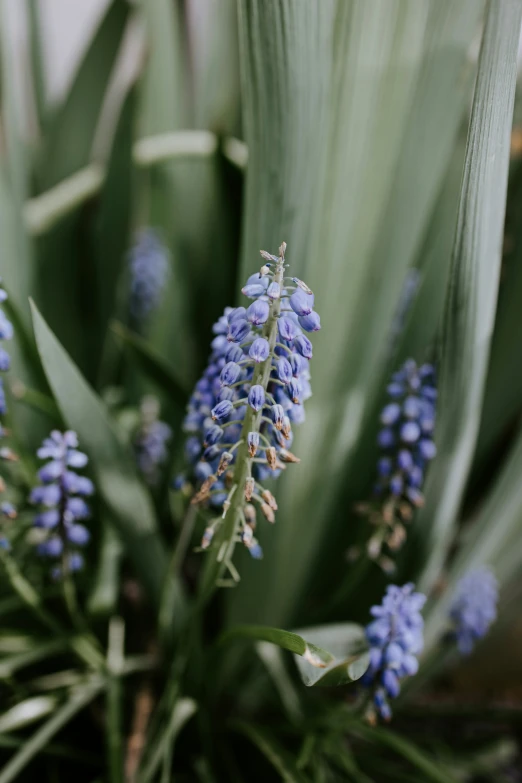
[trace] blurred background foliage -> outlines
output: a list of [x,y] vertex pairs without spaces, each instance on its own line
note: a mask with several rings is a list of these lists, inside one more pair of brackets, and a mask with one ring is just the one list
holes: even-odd
[[[354,565],[347,554],[368,539],[367,522],[355,513],[354,504],[369,497],[376,473],[378,416],[389,374],[408,357],[435,362],[442,372],[437,440],[440,452],[429,473],[425,508],[418,512],[394,579],[400,584],[412,577],[429,593],[426,664],[397,718],[398,734],[353,723],[341,700],[296,692],[293,674],[269,645],[230,648],[210,675],[194,663],[180,701],[174,674],[168,676],[164,746],[171,754],[174,738],[199,705],[197,728],[191,721],[178,757],[162,759],[165,782],[172,766],[181,781],[506,780],[520,762],[520,599],[522,510],[522,387],[520,314],[522,298],[522,119],[516,64],[522,6],[518,0],[262,0],[113,0],[102,7],[70,78],[57,97],[49,87],[49,2],[1,0],[0,5],[1,88],[0,265],[15,328],[9,384],[10,425],[21,466],[17,480],[20,497],[35,475],[35,449],[53,425],[76,429],[93,465],[99,493],[87,574],[81,577],[80,592],[98,638],[118,639],[117,613],[127,617],[128,648],[141,655],[175,650],[203,556],[191,551],[202,531],[198,521],[184,565],[166,574],[183,515],[183,500],[169,490],[169,477],[182,463],[181,423],[186,401],[208,358],[211,326],[259,264],[259,248],[274,252],[285,239],[293,272],[311,285],[324,322],[315,342],[312,398],[294,446],[302,464],[278,483],[279,523],[264,534],[261,563],[239,552],[240,586],[215,597],[198,632],[206,645],[220,629],[251,622],[286,628],[329,622],[364,621],[389,580],[375,564]],[[41,645],[21,614],[10,614],[0,657],[6,712],[0,714],[0,751],[7,759],[0,783],[37,773],[46,780],[64,779],[81,761],[81,780],[105,780],[99,746],[100,708],[69,724],[63,743],[30,745],[26,724],[57,713],[67,676],[19,723],[11,712],[35,692],[29,677],[17,682],[5,659]],[[454,660],[431,660],[447,609],[448,588],[470,565],[491,565],[502,587],[501,620],[471,663],[456,669]],[[128,251],[140,227],[156,228],[169,252],[170,270],[159,308],[142,334],[135,331],[128,307]],[[128,452],[129,424],[145,391],[159,397],[163,419],[172,427],[168,476],[152,493],[138,480]],[[125,692],[120,709],[152,700],[157,676],[154,672]],[[217,704],[237,722],[213,744]],[[466,732],[456,703],[469,698],[479,728]],[[140,780],[157,780],[151,744]],[[57,671],[47,665],[33,674],[42,680]],[[380,763],[372,748],[375,742],[390,756]],[[429,755],[405,740],[416,733]],[[44,760],[25,768],[40,748]],[[95,700],[97,680],[85,696]]]

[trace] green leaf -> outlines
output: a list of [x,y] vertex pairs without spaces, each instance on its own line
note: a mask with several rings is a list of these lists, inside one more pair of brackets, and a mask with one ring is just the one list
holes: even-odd
[[343,685],[359,679],[367,670],[369,663],[364,628],[355,624],[345,623],[336,625],[329,625],[307,628],[297,632],[290,632],[266,626],[248,625],[233,627],[224,632],[219,640],[220,644],[235,638],[250,639],[274,644],[295,654],[298,668],[305,685]]
[[279,745],[269,732],[256,725],[242,721],[235,721],[229,725],[234,730],[244,735],[251,740],[279,774],[285,783],[305,783],[308,779],[298,770],[289,754]]
[[154,602],[159,604],[166,570],[166,554],[158,532],[153,508],[150,498],[138,477],[130,454],[121,442],[102,402],[84,379],[47,325],[36,307],[32,302],[33,320],[38,350],[50,385],[63,416],[68,425],[77,432],[81,443],[90,456],[95,471],[97,488],[110,510],[110,515],[133,562],[136,569]]
[[[66,638],[62,639],[58,638],[44,643],[37,643],[33,642],[32,648],[26,651],[6,657],[0,659],[0,678],[7,679],[11,678],[17,671],[24,667],[54,655],[62,652],[70,647],[70,640]],[[6,730],[0,727],[0,732]]]
[[[343,567],[342,555],[350,529],[346,522],[346,511],[369,481],[359,459],[368,418],[384,383],[389,329],[408,268],[413,267],[452,154],[462,117],[468,106],[472,71],[467,54],[482,12],[481,2],[383,2],[376,7],[361,1],[309,4],[286,0],[276,4],[244,0],[239,4],[245,135],[249,153],[242,254],[241,281],[259,266],[258,248],[275,249],[284,238],[292,271],[312,286],[323,329],[314,339],[314,358],[311,364],[313,396],[306,404],[307,422],[297,431],[293,450],[303,461],[294,471],[287,470],[278,483],[278,502],[285,525],[274,529],[264,542],[265,561],[241,568],[243,589],[230,595],[233,623],[252,618],[284,624],[292,622],[308,589],[317,592],[321,584]],[[337,513],[336,503],[342,500],[343,512]]]
[[369,663],[369,653],[364,628],[354,623],[340,623],[302,629],[296,632],[305,637],[313,652],[317,649],[326,649],[334,659],[322,670],[311,664],[309,659],[302,657],[295,658],[298,669],[304,684],[308,686],[332,686],[345,685],[360,679],[368,669]]
[[197,705],[195,701],[189,698],[182,698],[177,701],[163,733],[162,733],[159,741],[156,745],[142,773],[138,775],[138,783],[150,783],[153,779],[167,749],[171,747],[181,730],[197,711]]
[[429,474],[425,495],[425,506],[416,518],[415,530],[423,537],[423,549],[428,555],[420,587],[427,592],[437,578],[454,536],[456,519],[461,504],[477,438],[497,299],[509,160],[510,139],[517,68],[517,54],[522,12],[522,4],[516,0],[508,0],[503,4],[489,3],[481,50],[470,124],[443,331],[439,395],[439,417],[436,433],[438,456]]
[[119,595],[121,562],[123,553],[123,548],[119,537],[108,519],[104,515],[102,529],[102,538],[97,569],[92,590],[88,600],[88,610],[90,615],[108,615],[115,612]]
[[186,404],[188,395],[182,384],[176,377],[176,372],[163,357],[158,354],[155,350],[146,340],[132,332],[118,321],[113,321],[111,328],[113,332],[124,344],[129,350],[132,356],[140,366],[144,373],[168,395],[176,405],[183,409]]
[[433,781],[433,783],[457,783],[457,778],[453,777],[450,772],[445,770],[440,764],[435,762],[422,750],[402,736],[383,728],[373,727],[367,727],[360,724],[353,730],[371,742],[381,743],[389,747],[408,761],[423,774],[423,781]]
[[0,715],[0,733],[6,733],[18,730],[37,721],[53,712],[58,705],[58,699],[54,696],[38,696],[27,699],[20,702]]
[[57,732],[72,719],[75,715],[92,701],[105,686],[105,681],[97,679],[75,691],[64,705],[60,707],[50,719],[30,738],[24,743],[20,749],[3,768],[0,774],[0,783],[11,783],[34,757],[46,746]]
[[113,67],[118,53],[129,11],[129,5],[122,0],[113,0],[95,35],[79,67],[65,102],[61,105],[50,123],[41,155],[39,177],[40,190],[45,190],[55,185],[63,179],[77,172],[90,162],[92,146],[102,104]]

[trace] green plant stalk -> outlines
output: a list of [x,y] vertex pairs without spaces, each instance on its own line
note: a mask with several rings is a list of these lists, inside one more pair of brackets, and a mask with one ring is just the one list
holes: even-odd
[[[0,560],[11,586],[23,601],[33,612],[53,633],[65,635],[65,631],[57,621],[42,607],[39,595],[21,573],[13,559],[4,551],[0,549]],[[85,635],[71,637],[69,644],[77,655],[92,669],[99,671],[105,667],[104,659],[96,644],[95,640]]]
[[[250,432],[258,432],[261,424],[262,411],[256,412],[247,404],[247,410],[244,418],[237,455],[233,481],[235,489],[224,523],[219,532],[214,551],[218,553],[203,574],[200,600],[205,603],[214,592],[216,581],[222,577],[233,555],[240,518],[245,501],[245,487],[247,478],[251,475],[252,459],[249,455],[247,437]],[[261,385],[266,392],[272,367],[271,359],[276,345],[281,304],[280,298],[271,302],[270,313],[262,333],[269,343],[270,354],[266,361],[259,364],[255,369],[252,380],[252,385]],[[273,282],[278,283],[282,291],[284,272],[284,246],[282,244]]]

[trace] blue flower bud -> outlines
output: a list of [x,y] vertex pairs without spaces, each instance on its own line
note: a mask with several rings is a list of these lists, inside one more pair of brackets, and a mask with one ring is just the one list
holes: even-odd
[[260,363],[266,361],[270,353],[270,347],[268,341],[264,338],[260,337],[256,338],[250,347],[249,351],[249,355],[256,363]]
[[278,329],[281,339],[291,342],[299,334],[299,330],[296,324],[288,317],[283,316],[278,319]]
[[250,390],[248,396],[248,403],[253,410],[257,412],[263,408],[265,401],[265,394],[264,389],[262,385],[253,385]]
[[231,322],[229,327],[229,331],[227,335],[227,340],[230,342],[234,342],[238,343],[243,342],[250,333],[250,325],[246,320],[238,319]]
[[408,421],[401,427],[400,432],[400,436],[403,442],[408,443],[415,443],[419,439],[420,435],[420,427],[416,422],[412,421]]
[[219,392],[217,396],[218,401],[220,402],[224,400],[234,401],[235,395],[234,390],[228,387],[222,387]]
[[411,452],[406,449],[401,449],[397,455],[397,464],[400,469],[406,471],[410,470],[413,466],[413,458]]
[[210,446],[216,444],[222,439],[224,433],[223,429],[216,425],[214,425],[205,432],[204,439],[204,446]]
[[2,348],[0,348],[0,371],[8,371],[10,367],[10,357],[8,353]]
[[431,440],[425,439],[421,439],[418,445],[419,451],[424,460],[429,460],[433,459],[436,455],[436,448],[435,443]]
[[226,362],[230,362],[239,363],[244,358],[244,353],[241,347],[235,344],[229,345],[224,357]]
[[312,345],[309,339],[305,336],[299,333],[294,339],[293,343],[296,349],[301,355],[307,359],[312,359]]
[[220,455],[221,451],[220,447],[217,445],[213,445],[206,448],[203,452],[202,458],[207,461],[210,462],[217,458]]
[[190,462],[195,461],[198,457],[201,451],[201,445],[197,437],[193,436],[186,440],[184,449],[186,458]]
[[263,552],[261,546],[256,542],[250,546],[249,545],[248,550],[253,559],[258,559],[258,560],[263,558]]
[[292,369],[292,373],[294,377],[298,377],[302,372],[308,368],[308,363],[306,359],[298,353],[293,353],[287,357]]
[[75,524],[70,527],[67,531],[67,537],[70,543],[74,544],[78,546],[84,546],[89,542],[90,538],[90,534],[86,527],[79,524]]
[[408,472],[407,480],[410,487],[417,488],[421,487],[424,479],[424,475],[422,470],[418,465],[413,465]]
[[300,397],[301,395],[301,385],[299,379],[292,378],[292,379],[286,388],[288,395],[294,404],[299,404],[301,401]]
[[268,297],[273,300],[280,298],[281,293],[280,284],[274,281],[268,286],[267,293]]
[[390,493],[391,491],[392,495],[399,496],[402,494],[404,483],[401,475],[393,475],[389,482]]
[[257,298],[265,293],[265,289],[263,285],[259,283],[246,284],[242,289],[242,293],[249,298]]
[[287,358],[283,356],[277,360],[277,371],[278,377],[284,384],[288,384],[292,378],[292,367],[290,363]]
[[387,457],[383,457],[378,460],[377,467],[378,472],[380,476],[387,476],[391,473],[392,467],[392,460]]
[[393,431],[390,429],[384,429],[379,432],[378,437],[378,445],[382,448],[391,448],[395,443],[395,437]]
[[398,678],[396,674],[390,669],[385,669],[382,676],[382,683],[387,692],[387,693],[390,698],[396,698],[399,694],[400,690],[400,686]]
[[405,393],[405,388],[403,384],[398,382],[394,382],[387,385],[387,392],[390,397],[395,398],[401,397]]
[[417,419],[421,412],[421,401],[418,397],[414,396],[408,396],[404,401],[403,405],[403,409],[404,415],[408,418],[413,419]]
[[313,294],[308,294],[300,288],[297,288],[292,294],[289,301],[292,310],[299,316],[306,316],[313,312],[314,298]]
[[63,543],[62,539],[58,536],[54,536],[39,544],[37,548],[40,555],[44,556],[53,557],[57,557],[61,555],[63,550]]
[[233,361],[229,361],[223,368],[220,375],[221,384],[224,386],[228,386],[234,384],[239,378],[241,374],[241,367]]
[[270,305],[264,300],[257,300],[250,305],[246,311],[247,319],[253,324],[258,326],[264,324],[268,319],[270,311]]
[[235,320],[241,319],[242,320],[246,320],[246,315],[247,311],[245,307],[241,306],[240,307],[232,308],[227,317],[228,324],[231,324]]
[[198,480],[202,482],[211,475],[212,475],[213,471],[211,465],[207,462],[199,461],[194,468],[194,474]]
[[281,430],[284,425],[285,414],[283,408],[280,404],[276,404],[271,407],[271,417],[277,430]]
[[249,432],[247,437],[247,441],[249,456],[254,457],[256,455],[260,440],[258,432]]
[[299,325],[307,332],[315,332],[321,330],[320,320],[320,316],[313,310],[309,315],[303,316],[299,316],[298,321]]
[[233,404],[228,400],[223,400],[214,407],[211,412],[211,416],[214,421],[222,421],[228,417],[232,412],[234,408]]
[[383,425],[389,426],[397,422],[400,416],[401,412],[401,408],[399,404],[395,403],[390,403],[384,407],[381,413],[380,420]]

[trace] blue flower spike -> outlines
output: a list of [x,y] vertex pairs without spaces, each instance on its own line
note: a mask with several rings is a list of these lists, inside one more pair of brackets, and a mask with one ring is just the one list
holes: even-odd
[[472,651],[476,642],[485,636],[497,615],[498,591],[498,583],[492,571],[485,567],[480,567],[469,572],[463,576],[457,584],[452,600],[449,613],[449,617],[453,627],[452,636],[456,641],[459,652],[463,655],[469,655]]
[[358,506],[360,511],[368,517],[375,530],[367,545],[367,554],[387,572],[393,571],[393,561],[389,556],[400,548],[406,539],[406,526],[412,519],[416,509],[424,504],[422,489],[429,462],[436,456],[436,447],[433,438],[435,422],[437,392],[435,370],[431,364],[418,365],[413,359],[408,359],[398,371],[394,373],[387,387],[389,400],[381,410],[380,419],[381,428],[377,440],[381,453],[377,465],[377,480],[374,487],[374,502]]
[[360,682],[368,691],[370,698],[365,717],[373,724],[379,717],[387,722],[393,715],[388,701],[399,696],[401,679],[416,674],[418,667],[417,657],[423,649],[423,632],[424,622],[421,614],[426,598],[423,594],[414,591],[414,585],[410,583],[403,586],[389,585],[381,604],[371,608],[370,612],[375,619],[366,627],[366,636],[370,650],[370,666]]
[[48,461],[38,470],[38,477],[41,483],[32,489],[29,500],[40,508],[34,518],[34,527],[39,529],[42,535],[37,546],[37,553],[43,557],[58,560],[58,564],[53,567],[51,572],[53,579],[60,579],[66,569],[70,573],[83,569],[83,558],[78,549],[84,547],[90,539],[90,533],[82,523],[90,517],[90,509],[84,498],[93,494],[94,487],[90,479],[75,472],[87,465],[88,459],[84,453],[78,450],[78,439],[76,433],[72,431],[61,432],[55,429],[44,441],[37,454],[40,459]]
[[[140,413],[141,422],[134,442],[137,466],[149,486],[154,486],[159,482],[161,466],[168,460],[168,443],[172,436],[172,429],[164,422],[159,420],[159,402],[154,396],[148,395],[141,400]],[[211,445],[219,439],[215,431],[219,431],[219,427],[214,427],[211,437],[212,442],[205,445]]]
[[129,253],[130,293],[129,307],[132,318],[138,325],[142,325],[159,305],[163,290],[167,282],[170,265],[169,252],[160,239],[156,231],[151,228],[144,228],[137,234],[135,242]]
[[266,480],[277,478],[287,465],[300,461],[289,450],[293,439],[292,425],[304,421],[304,403],[311,395],[309,364],[312,354],[312,344],[306,333],[320,330],[320,318],[314,310],[314,295],[304,282],[286,276],[286,243],[282,243],[277,257],[261,250],[264,263],[259,272],[249,277],[241,292],[251,301],[244,306],[226,309],[213,328],[212,352],[206,369],[197,384],[190,399],[184,426],[187,436],[186,451],[197,492],[192,499],[211,514],[213,510],[221,515],[209,521],[203,537],[202,548],[222,546],[224,541],[242,542],[254,559],[262,558],[262,550],[254,535],[256,524],[256,508],[270,522],[275,521],[276,501],[263,485]]

